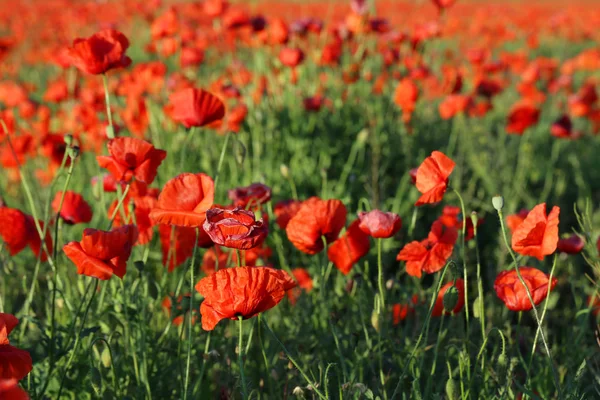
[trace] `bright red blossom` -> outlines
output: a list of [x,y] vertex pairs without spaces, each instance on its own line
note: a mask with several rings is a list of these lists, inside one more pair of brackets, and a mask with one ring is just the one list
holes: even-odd
[[419,167],[416,176],[416,187],[422,194],[415,204],[417,206],[438,202],[442,200],[443,196],[447,189],[448,185],[448,178],[455,166],[454,162],[442,153],[438,151],[433,151],[431,156],[427,157]]
[[558,239],[558,229],[560,208],[556,206],[553,207],[549,215],[546,214],[546,204],[542,203],[534,207],[529,213],[525,219],[515,230],[512,237],[512,247],[514,251],[520,254],[535,257],[541,260],[547,255],[551,254],[556,250]]
[[[494,284],[494,289],[498,297],[506,304],[507,308],[513,311],[527,311],[533,308],[528,296],[527,291],[518,277],[516,270],[512,269],[507,271],[502,271],[497,277]],[[551,283],[548,275],[537,269],[532,267],[523,266],[519,268],[520,273],[528,288],[535,305],[537,305],[545,299],[549,291],[553,289],[557,283],[556,277],[553,277]]]
[[68,49],[68,57],[71,63],[80,70],[89,74],[102,74],[111,69],[128,67],[131,63],[131,60],[125,53],[129,46],[129,41],[122,33],[113,29],[108,29],[99,32],[85,39],[79,38],[74,40],[73,46]]
[[157,149],[151,144],[143,140],[129,137],[120,137],[115,139],[111,139],[107,145],[110,156],[97,156],[97,160],[100,167],[108,169],[117,181],[129,182],[134,178],[147,184],[152,183],[157,173],[158,168],[167,155],[166,151]]
[[[91,207],[85,200],[82,195],[71,191],[67,191],[64,196],[64,199],[62,203],[62,208],[60,208],[60,216],[67,224],[87,223],[91,221],[93,213]],[[52,203],[53,212],[58,212],[61,205],[61,201],[63,193],[59,191],[56,194]]]
[[171,111],[171,116],[174,120],[183,124],[186,128],[197,127],[208,125],[223,118],[225,114],[225,107],[223,102],[218,97],[211,93],[202,89],[190,88],[185,88],[169,96]]
[[347,231],[329,246],[327,253],[329,259],[345,276],[349,273],[353,265],[369,252],[370,245],[369,235],[361,230],[359,220],[355,220],[350,226]]
[[[0,382],[3,380],[22,380],[32,369],[32,360],[28,352],[17,348],[11,345],[8,336],[19,322],[17,318],[10,314],[0,313]],[[2,389],[0,386],[0,396],[2,393]]]

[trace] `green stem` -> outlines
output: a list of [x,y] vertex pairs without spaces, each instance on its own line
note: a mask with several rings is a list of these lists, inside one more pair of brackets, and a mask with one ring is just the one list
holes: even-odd
[[485,326],[485,312],[484,307],[483,286],[481,276],[481,266],[479,249],[477,240],[478,236],[477,227],[477,218],[474,212],[471,217],[473,225],[473,229],[476,253],[477,269],[476,273],[477,275],[477,283],[479,303],[479,315],[481,330],[482,338],[485,342],[486,337]]
[[111,230],[115,218],[117,214],[122,207],[124,201],[130,189],[131,183],[128,183],[124,191],[118,200],[117,205],[110,218],[110,220],[109,225],[107,230]]
[[84,329],[88,313],[95,296],[99,283],[99,279],[93,278],[95,281],[90,299],[85,310],[79,331],[78,331],[72,351],[68,361],[61,379],[58,394],[56,399],[60,399],[62,391],[68,371],[73,361],[74,357],[77,352],[79,343],[83,329]]
[[539,335],[541,331],[541,324],[543,323],[547,310],[549,297],[551,289],[551,284],[554,273],[557,263],[557,255],[555,254],[548,282],[548,289],[541,316],[540,321],[540,325],[538,325],[535,336],[533,344],[531,356],[530,365],[534,355]]
[[239,328],[238,349],[238,358],[240,371],[241,381],[242,396],[243,400],[248,399],[247,387],[246,380],[244,372],[244,358],[243,335],[243,316],[239,316],[238,319],[239,323],[238,324]]
[[107,130],[107,135],[109,139],[113,139],[115,136],[114,128],[112,119],[112,115],[110,105],[110,98],[108,86],[108,80],[106,74],[103,74],[103,83],[105,95],[105,99],[107,116],[109,125],[109,130]]
[[461,252],[461,256],[463,260],[464,297],[465,307],[466,329],[466,333],[467,339],[469,332],[469,311],[470,305],[468,297],[468,279],[466,257],[466,213],[464,203],[462,197],[458,191],[453,188],[454,193],[456,194],[459,200],[461,208],[462,216],[462,232],[461,236],[462,240]]
[[283,344],[271,329],[267,323],[265,319],[262,320],[264,326],[267,330],[280,346],[290,361],[298,370],[305,380],[311,387],[321,400],[327,400],[327,397],[318,389],[316,384],[309,378],[305,371],[301,368],[297,362],[291,355],[287,348]]
[[229,140],[231,135],[231,131],[228,131],[222,148],[221,151],[218,163],[214,181],[214,192],[216,196],[217,185],[218,185],[220,173],[222,166],[225,154]]
[[188,344],[186,366],[185,376],[184,391],[184,400],[187,399],[188,392],[189,378],[191,359],[192,342],[193,324],[193,314],[194,282],[194,274],[196,254],[199,233],[199,229],[200,228],[196,227],[195,232],[195,238],[191,262],[190,267],[190,300],[188,322]]
[[380,298],[380,302],[381,306],[378,312],[380,315],[382,310],[385,311],[385,302],[384,279],[383,273],[382,256],[382,238],[377,239],[378,263],[378,286]]

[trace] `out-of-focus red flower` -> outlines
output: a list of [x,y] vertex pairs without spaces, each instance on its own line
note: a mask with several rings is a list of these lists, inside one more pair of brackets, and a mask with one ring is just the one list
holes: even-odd
[[439,106],[439,112],[442,119],[450,119],[457,115],[466,111],[473,103],[472,97],[466,95],[456,94],[451,94],[442,101]]
[[[159,225],[159,234],[161,245],[163,266],[168,267],[168,272],[172,272],[175,268],[179,266],[192,256],[194,245],[196,238],[196,228],[166,225]],[[212,241],[200,227],[198,230],[198,239],[197,246],[206,248],[213,245]]]
[[410,120],[410,115],[414,112],[419,95],[419,91],[417,86],[414,81],[409,78],[405,78],[399,82],[399,83],[396,87],[394,94],[394,101],[397,106],[401,108],[406,122],[406,119]]
[[297,284],[285,271],[267,267],[239,267],[222,269],[211,275],[200,280],[196,286],[196,290],[204,297],[200,310],[202,317],[202,328],[209,331],[214,329],[218,322],[224,319],[236,320],[240,317],[248,319],[277,305],[283,298],[288,290],[294,288]]
[[568,101],[569,112],[572,116],[579,117],[583,117],[588,115],[593,110],[598,99],[598,97],[594,83],[588,82],[582,86],[576,94],[569,96]]
[[512,134],[522,135],[528,127],[536,125],[539,119],[540,111],[533,103],[526,101],[521,101],[513,106],[511,109],[507,119],[507,128],[506,126],[507,133]]
[[277,202],[274,208],[274,213],[276,217],[276,222],[281,229],[286,229],[288,223],[291,219],[298,211],[302,207],[302,202],[298,200],[285,200]]
[[[440,290],[432,311],[432,317],[441,317],[442,314],[447,315],[451,315],[459,313],[463,308],[465,304],[464,301],[464,280],[459,278],[454,281],[449,282],[443,286]],[[443,302],[444,296],[449,289],[454,286],[455,286],[458,292],[458,297],[456,305],[450,312],[444,310],[444,306]]]
[[214,182],[209,176],[202,173],[197,174],[187,173],[183,173],[168,181],[165,185],[159,196],[157,205],[150,213],[150,218],[157,223],[190,227],[200,227],[204,224],[206,212],[213,204],[214,198]]
[[556,206],[553,207],[549,215],[546,214],[546,204],[543,203],[536,206],[530,211],[525,219],[515,230],[512,236],[512,247],[514,251],[522,255],[532,256],[542,260],[545,256],[553,253],[556,249],[558,241],[558,229],[560,208]]
[[574,234],[567,238],[559,239],[557,246],[557,251],[568,254],[577,254],[581,252],[585,245],[585,241],[578,235]]
[[[165,297],[161,303],[161,305],[169,317],[172,318],[172,324],[175,326],[180,326],[185,320],[186,315],[189,311],[189,308],[183,309],[181,303],[184,296],[177,296],[176,300],[174,296],[170,295],[170,296]],[[192,324],[195,324],[197,317],[196,315],[192,315]],[[189,293],[185,295],[187,297],[191,295]],[[173,306],[173,300],[175,300],[175,304]]]
[[[10,314],[4,313],[0,313],[0,380],[22,380],[32,369],[32,361],[29,352],[17,348],[11,345],[8,336],[11,332],[19,323],[17,318]],[[0,389],[0,395],[3,393]]]
[[[442,214],[438,219],[440,221],[447,227],[455,227],[458,231],[462,231],[463,220],[458,218],[461,212],[460,207],[454,206],[444,206]],[[472,219],[468,218],[466,221],[466,225],[465,240],[471,240],[474,235],[474,229]],[[483,223],[483,219],[478,219],[478,226]]]
[[94,277],[103,280],[107,280],[111,278],[113,274],[122,279],[126,272],[126,267],[133,245],[137,241],[138,231],[134,225],[126,225],[109,231],[105,231],[88,228],[84,230],[81,242],[70,242],[63,247],[63,250],[69,259],[76,265],[78,274]]
[[288,42],[289,36],[289,30],[286,23],[280,18],[274,18],[269,24],[266,31],[268,38],[268,42],[273,45],[284,44]]
[[[0,207],[0,236],[6,245],[11,256],[19,253],[28,245],[36,257],[43,251],[40,260],[44,262],[48,259],[48,254],[44,251],[42,242],[33,218],[19,210],[7,207]],[[47,229],[46,235],[44,241],[49,252],[52,252],[53,246],[52,239],[50,234],[50,230]],[[40,226],[43,231],[44,227],[43,224],[40,220]]]
[[19,387],[17,379],[0,379],[0,398],[7,400],[29,400],[29,397],[26,391]]
[[248,206],[251,208],[255,208],[260,205],[265,203],[271,199],[271,188],[261,183],[254,183],[246,187],[241,187],[229,190],[228,192],[228,196],[236,207],[245,208]]
[[512,215],[508,215],[506,218],[506,222],[508,227],[512,235],[516,229],[525,219],[529,213],[529,210],[525,209],[521,209],[517,214]]
[[298,284],[297,286],[287,291],[287,295],[289,300],[292,305],[296,304],[297,300],[301,294],[302,290],[309,292],[313,289],[313,282],[311,277],[309,273],[306,269],[302,268],[295,268],[291,271],[295,280]]
[[80,70],[89,74],[103,74],[112,69],[128,67],[131,63],[131,59],[125,54],[129,46],[129,41],[122,33],[113,29],[108,29],[99,32],[87,38],[78,38],[74,40],[73,46],[69,48],[68,53],[71,64]]
[[[494,284],[494,289],[498,297],[504,302],[508,309],[515,311],[527,311],[533,308],[528,296],[527,291],[518,277],[516,270],[512,269],[506,271],[502,271],[497,277]],[[522,266],[518,268],[530,292],[535,305],[537,305],[545,299],[549,291],[548,284],[550,283],[550,290],[554,289],[557,283],[557,278],[553,276],[551,284],[549,280],[549,276],[543,272],[535,268],[526,266]]]
[[421,242],[415,241],[406,244],[397,256],[397,260],[406,262],[407,273],[412,276],[421,277],[422,272],[431,274],[440,270],[446,263],[453,251],[454,245],[458,237],[458,232],[456,228],[452,227],[446,227],[439,221],[435,221],[427,238]]
[[418,303],[418,297],[415,293],[411,299],[411,301],[403,304],[393,304],[392,309],[393,325],[398,325],[402,321],[406,319],[409,314],[413,314],[415,310],[414,306]]
[[152,183],[157,173],[158,168],[167,155],[166,151],[157,149],[150,143],[140,139],[128,137],[119,137],[109,141],[107,146],[110,156],[97,156],[97,160],[100,167],[108,169],[117,181],[128,182],[133,178],[148,184]]
[[[64,200],[62,203],[62,207],[60,210],[60,216],[67,224],[87,223],[91,221],[93,215],[91,207],[85,200],[81,194],[71,191],[67,191],[64,196]],[[58,191],[56,194],[52,203],[52,208],[57,214],[61,205],[61,200],[64,192]]]
[[214,246],[209,249],[204,253],[201,268],[206,275],[210,275],[219,270],[223,268],[228,268],[234,265],[233,258],[234,253],[226,252],[222,250],[221,246]]
[[573,131],[573,127],[572,122],[569,116],[565,114],[552,123],[550,130],[551,135],[558,138],[575,139],[579,137],[579,135],[577,132]]
[[170,95],[169,100],[171,108],[171,112],[170,116],[176,121],[182,124],[187,128],[205,126],[222,119],[225,114],[225,107],[220,98],[205,90],[188,87]]
[[286,47],[281,50],[279,54],[279,59],[282,64],[288,67],[295,67],[302,63],[304,59],[304,54],[302,50],[298,48],[288,48]]
[[[114,215],[113,224],[114,227],[118,227],[126,224],[126,221],[137,226],[139,234],[136,245],[143,245],[149,243],[152,238],[153,234],[154,221],[150,219],[149,214],[152,209],[157,205],[157,199],[153,196],[142,196],[138,197],[128,196],[129,198],[124,201],[122,205],[122,210],[117,211],[118,200],[116,200],[112,203],[107,214],[110,216]],[[131,216],[130,207],[131,203],[133,206],[133,216]],[[122,211],[125,217],[125,222],[120,212]]]
[[225,0],[207,0],[202,3],[204,12],[207,16],[212,17],[218,17],[224,14],[228,7],[229,7],[229,3]]
[[433,151],[430,156],[426,158],[418,168],[416,176],[416,187],[422,194],[415,204],[417,206],[434,203],[441,201],[448,186],[448,178],[456,165],[453,161],[441,152],[437,151]]
[[319,252],[324,249],[323,236],[328,244],[337,239],[339,233],[345,225],[347,212],[346,208],[340,200],[322,200],[317,197],[313,197],[303,202],[299,210],[289,221],[286,227],[286,231],[288,238],[297,249],[303,252],[311,255]]
[[264,224],[262,219],[257,221],[253,212],[237,208],[229,210],[218,208],[211,208],[206,213],[206,219],[203,225],[204,230],[215,244],[221,245],[230,248],[246,250],[253,248],[261,244],[268,232],[268,227]]
[[402,222],[398,215],[390,212],[384,212],[376,209],[368,212],[361,212],[357,215],[360,222],[359,227],[365,233],[375,238],[388,238],[393,236],[401,228]]
[[370,244],[369,235],[362,231],[360,227],[360,220],[355,220],[349,227],[347,231],[330,245],[327,251],[328,258],[344,275],[348,274],[354,264],[367,254],[370,248]]

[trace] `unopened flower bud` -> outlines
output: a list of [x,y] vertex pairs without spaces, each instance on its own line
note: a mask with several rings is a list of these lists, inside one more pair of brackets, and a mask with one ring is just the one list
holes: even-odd
[[70,134],[66,134],[63,138],[64,142],[67,146],[71,146],[71,145],[73,141],[73,136]]
[[281,164],[280,168],[280,172],[283,177],[287,179],[289,178],[289,169],[287,165],[283,164]]
[[368,129],[365,128],[360,131],[357,136],[357,142],[361,144],[367,143],[366,142],[369,136],[369,132]]
[[498,195],[497,195],[492,198],[492,202],[493,206],[497,211],[501,211],[503,209],[504,205],[504,199],[502,196]]
[[456,306],[458,302],[459,292],[457,288],[453,285],[447,290],[443,297],[443,302],[444,310],[447,312],[451,312]]
[[79,157],[80,153],[80,149],[79,146],[73,146],[68,148],[68,153],[69,157],[73,160]]
[[242,142],[238,140],[237,139],[234,143],[234,153],[236,162],[241,166],[243,164],[247,153],[246,148]]

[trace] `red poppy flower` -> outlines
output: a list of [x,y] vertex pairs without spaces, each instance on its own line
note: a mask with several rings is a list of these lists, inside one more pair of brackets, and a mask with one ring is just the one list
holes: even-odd
[[433,151],[430,156],[426,158],[418,168],[416,178],[416,187],[422,194],[415,204],[416,206],[420,206],[424,204],[436,203],[442,200],[443,196],[447,189],[448,185],[448,178],[455,166],[454,162],[444,154],[438,151]]
[[190,227],[201,227],[205,221],[206,211],[213,205],[214,195],[214,182],[209,176],[202,173],[197,174],[187,173],[183,173],[168,181],[165,185],[159,196],[157,206],[150,213],[150,218],[157,223]]
[[28,352],[17,348],[11,345],[8,336],[19,322],[17,318],[10,314],[0,313],[0,380],[9,380],[14,379],[18,381],[24,378],[32,369],[32,360]]
[[[133,197],[127,196],[129,198],[124,201],[122,205],[122,209],[115,213],[118,202],[116,199],[109,208],[108,215],[110,216],[114,215],[113,224],[114,227],[118,227],[126,224],[126,221],[137,226],[139,234],[136,245],[145,245],[151,241],[153,234],[153,229],[155,222],[149,218],[150,211],[157,205],[157,199],[152,196]],[[130,204],[133,202],[134,218],[131,218],[130,213]],[[121,213],[122,211],[125,217],[125,221],[124,221]]]
[[294,268],[292,272],[294,279],[298,282],[298,286],[291,289],[287,291],[287,295],[290,302],[293,306],[296,303],[302,291],[310,292],[313,288],[313,282],[311,277],[309,273],[306,269],[302,268]]
[[23,389],[19,387],[17,379],[0,379],[0,398],[7,400],[29,400],[29,396],[27,394]]
[[[165,297],[161,303],[161,305],[169,317],[172,318],[172,324],[175,326],[179,326],[184,322],[185,318],[185,314],[189,312],[189,307],[183,308],[181,304],[184,296],[181,295],[177,297],[175,304],[174,306],[173,303],[174,296],[170,295],[170,296]],[[192,315],[192,324],[195,324],[197,317],[196,315]],[[188,292],[185,296],[189,297],[190,295]]]
[[360,220],[355,220],[349,227],[346,233],[333,242],[329,247],[327,252],[329,260],[345,275],[349,273],[353,265],[361,258],[367,254],[370,248],[370,244],[369,235],[362,231],[360,227]]
[[134,177],[138,180],[148,184],[152,183],[157,173],[158,168],[167,155],[166,151],[157,149],[150,143],[140,139],[128,137],[119,137],[109,141],[107,146],[110,156],[97,156],[97,160],[100,167],[108,169],[117,181],[128,182]]
[[563,115],[558,119],[554,122],[552,124],[550,128],[550,132],[552,136],[559,138],[574,139],[578,138],[581,135],[573,130],[573,125],[571,120],[568,115]]
[[257,221],[253,212],[237,208],[229,210],[218,208],[211,208],[206,213],[206,219],[203,226],[204,230],[215,244],[231,248],[246,250],[253,248],[261,244],[268,232],[268,227],[264,224],[262,219]]
[[210,124],[223,118],[225,114],[225,107],[221,99],[211,93],[204,90],[189,87],[181,90],[169,96],[169,101],[172,108],[170,116],[176,121],[181,123],[187,128],[204,126]]
[[419,95],[419,91],[417,86],[410,78],[406,78],[400,81],[395,90],[394,95],[394,101],[397,106],[401,108],[406,118],[410,119],[410,115],[415,109],[416,103],[418,99]]
[[560,208],[556,206],[553,207],[549,215],[546,214],[546,204],[542,203],[534,207],[524,220],[515,230],[512,236],[512,246],[513,250],[520,254],[535,257],[541,260],[547,255],[551,254],[556,250],[558,239],[558,229]]
[[527,216],[529,212],[530,211],[526,209],[522,209],[516,214],[512,215],[508,215],[506,218],[506,222],[508,227],[512,234],[520,224],[524,221]]
[[579,236],[574,234],[569,237],[563,239],[559,239],[557,246],[558,251],[563,253],[570,254],[576,254],[580,253],[583,249],[585,245],[585,241]]
[[376,209],[369,212],[361,212],[357,215],[360,221],[359,228],[365,233],[375,238],[388,238],[393,236],[401,227],[402,222],[400,217],[396,214],[389,212],[384,212]]
[[430,274],[439,271],[445,265],[447,260],[452,254],[455,243],[458,237],[458,232],[456,228],[452,227],[446,227],[439,221],[435,221],[427,238],[421,242],[415,241],[406,244],[397,256],[397,260],[406,262],[407,273],[412,276],[421,277],[423,271]]
[[236,207],[245,208],[248,206],[252,208],[265,203],[271,199],[271,188],[261,183],[254,183],[248,186],[232,189],[228,191],[228,196]]
[[297,283],[284,271],[266,267],[239,267],[222,269],[211,275],[200,280],[196,285],[196,289],[204,298],[200,308],[202,319],[202,328],[209,331],[214,329],[218,322],[225,319],[237,320],[239,316],[248,319],[277,305],[282,299],[287,291],[295,287]]
[[69,48],[68,53],[70,61],[75,67],[84,72],[95,75],[104,73],[111,69],[128,67],[131,63],[131,60],[125,53],[129,46],[129,41],[122,33],[113,29],[108,29],[99,32],[85,39],[81,38],[75,39],[72,47]]
[[393,325],[398,325],[402,321],[406,319],[409,314],[413,314],[415,310],[414,306],[418,303],[418,297],[415,293],[412,298],[410,303],[398,304],[394,304],[392,307]]
[[508,116],[507,127],[507,133],[512,134],[522,135],[526,129],[538,122],[540,113],[540,110],[531,103],[523,100],[522,102],[515,104],[512,108]]
[[[66,191],[60,212],[60,216],[67,224],[87,223],[91,221],[93,213],[91,207],[85,200],[82,195],[71,191]],[[58,191],[56,194],[52,203],[53,211],[58,213],[63,192]]]
[[203,256],[201,268],[206,275],[210,275],[217,271],[224,268],[228,268],[235,265],[235,263],[232,258],[233,258],[233,254],[222,250],[221,246],[214,246],[206,251]]
[[287,225],[291,219],[298,211],[302,207],[302,202],[298,200],[285,200],[277,202],[274,208],[274,213],[276,217],[276,222],[281,229],[286,229]]
[[[444,206],[442,214],[438,219],[440,221],[447,227],[455,227],[458,231],[462,231],[462,227],[463,223],[462,219],[459,219],[459,215],[461,214],[461,208],[454,206]],[[468,218],[466,221],[466,225],[465,240],[471,240],[474,235],[474,229],[472,219]],[[478,226],[483,223],[483,219],[478,219]]]
[[319,252],[324,249],[323,237],[325,237],[326,243],[330,243],[336,239],[345,224],[347,212],[346,208],[340,200],[322,200],[317,197],[313,197],[304,201],[297,213],[291,218],[286,227],[286,233],[290,241],[298,250],[311,255]]
[[439,113],[442,119],[450,119],[459,114],[464,112],[472,105],[473,101],[472,97],[465,95],[455,94],[451,94],[446,97],[439,105]]
[[282,48],[279,54],[279,59],[282,64],[288,67],[295,67],[302,63],[304,59],[304,54],[302,50],[297,48]]
[[81,242],[71,242],[64,246],[63,250],[69,259],[76,265],[78,274],[94,277],[104,281],[110,279],[113,274],[122,279],[126,272],[126,266],[133,246],[137,239],[138,231],[134,225],[126,225],[109,231],[105,231],[88,228],[84,230]]
[[[508,309],[515,311],[527,311],[533,308],[527,294],[527,291],[519,279],[516,271],[512,269],[506,271],[502,271],[497,277],[494,284],[494,288],[498,297],[504,302]],[[545,299],[548,293],[549,276],[543,272],[535,268],[526,266],[522,266],[518,268],[532,296],[535,305],[537,305]],[[550,286],[550,290],[554,289],[557,283],[556,277],[553,277]]]
[[[17,209],[5,207],[0,207],[0,236],[6,245],[11,256],[19,253],[28,245],[36,257],[40,255],[43,247],[34,219],[30,216]],[[53,245],[51,235],[48,229],[44,241],[49,252],[52,252]],[[45,262],[48,257],[45,250],[41,257],[41,261]],[[43,231],[44,225],[40,220],[40,226]]]
[[[454,281],[449,282],[443,286],[440,290],[432,311],[432,317],[441,317],[443,314],[448,315],[457,314],[463,309],[464,305],[464,280],[459,278]],[[458,297],[456,305],[450,313],[444,310],[443,298],[446,293],[452,286],[456,286],[458,293]]]
[[[187,227],[166,225],[159,225],[159,231],[162,253],[162,260],[163,266],[168,267],[168,272],[172,272],[177,267],[181,265],[192,256],[194,246],[194,242],[196,238],[196,229]],[[210,239],[202,229],[198,229],[198,239],[197,246],[206,248],[214,245]]]

